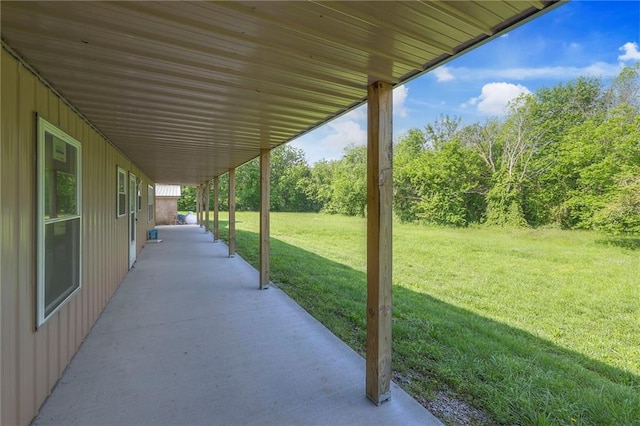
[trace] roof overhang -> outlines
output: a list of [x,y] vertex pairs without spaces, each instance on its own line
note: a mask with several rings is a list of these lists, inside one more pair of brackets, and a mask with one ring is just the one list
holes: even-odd
[[365,102],[367,84],[379,80],[399,85],[558,5],[558,1],[270,2],[22,2],[1,1],[2,45],[25,61],[93,125],[156,182],[183,184],[203,182],[257,156],[262,148],[273,148],[313,129]]

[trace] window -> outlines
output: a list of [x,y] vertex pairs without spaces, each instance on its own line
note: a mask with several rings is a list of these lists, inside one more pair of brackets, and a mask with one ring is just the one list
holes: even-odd
[[154,211],[155,209],[154,204],[155,196],[154,189],[150,184],[148,187],[148,222],[150,222],[154,220]]
[[117,213],[117,217],[122,217],[126,215],[126,201],[127,195],[126,190],[127,186],[126,179],[126,171],[118,166],[117,168]]
[[81,197],[82,188],[81,169],[81,143],[38,116],[37,152],[38,170],[38,254],[37,323],[40,327],[81,288],[81,214],[82,210]]

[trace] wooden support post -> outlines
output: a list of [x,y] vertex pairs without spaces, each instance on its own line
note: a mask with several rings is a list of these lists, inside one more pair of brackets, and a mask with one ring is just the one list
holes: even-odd
[[205,206],[205,233],[208,233],[210,228],[209,225],[209,219],[210,207],[209,209],[210,201],[210,183],[208,180],[204,187],[205,189],[205,194],[204,198]]
[[229,257],[234,257],[235,253],[235,169],[229,169],[229,175],[228,204],[229,216],[228,223],[229,235],[228,239]]
[[196,224],[200,223],[199,222],[199,207],[198,203],[199,197],[199,186],[195,186],[195,206]]
[[367,307],[366,381],[366,394],[377,406],[390,398],[392,326],[392,199],[392,85],[384,82],[376,82],[368,86],[368,138],[367,161],[367,284],[368,288]]
[[196,186],[196,213],[197,225],[201,227],[202,226],[201,211],[201,195],[202,191],[201,189],[201,185]]
[[260,246],[259,250],[260,254],[260,263],[259,267],[260,283],[259,289],[268,289],[270,283],[269,276],[270,254],[269,250],[270,234],[270,149],[261,149],[260,160]]
[[204,196],[204,185],[200,184],[200,197],[199,201],[200,211],[200,227],[204,227],[204,200],[203,202]]
[[213,181],[214,189],[214,195],[213,193],[214,201],[214,212],[213,239],[214,242],[218,242],[219,236],[219,178],[216,176]]

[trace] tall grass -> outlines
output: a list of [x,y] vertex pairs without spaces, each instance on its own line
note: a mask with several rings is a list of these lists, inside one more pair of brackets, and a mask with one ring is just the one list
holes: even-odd
[[[453,229],[394,224],[394,275],[393,364],[396,380],[419,400],[428,401],[443,392],[479,408],[490,417],[490,422],[505,424],[640,424],[640,262],[635,239],[611,239],[597,233],[553,230]],[[366,224],[365,219],[317,214],[272,213],[271,220],[271,279],[353,348],[364,355],[366,284]],[[258,217],[256,213],[237,213],[238,252],[255,266],[258,260]]]

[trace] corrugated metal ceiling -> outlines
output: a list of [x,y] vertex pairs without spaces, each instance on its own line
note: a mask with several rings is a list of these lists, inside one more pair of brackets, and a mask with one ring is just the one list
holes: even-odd
[[158,183],[200,183],[258,156],[260,148],[275,147],[364,102],[367,84],[378,79],[398,84],[422,72],[553,6],[556,1],[480,1],[342,2],[1,2],[2,38],[131,159]]

